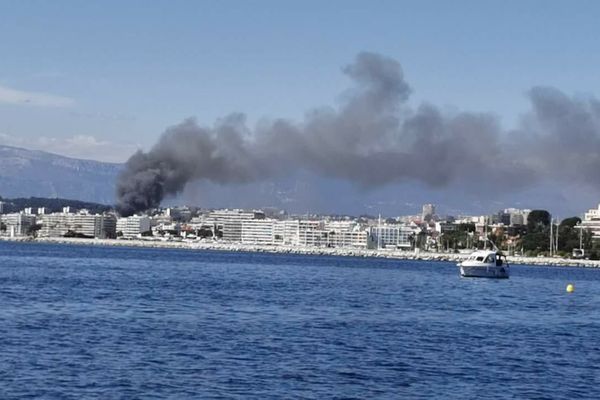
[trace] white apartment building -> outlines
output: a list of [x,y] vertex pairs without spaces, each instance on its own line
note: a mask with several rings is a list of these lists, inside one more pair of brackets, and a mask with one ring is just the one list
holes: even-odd
[[282,221],[277,221],[274,227],[275,243],[278,244],[296,246],[299,244],[299,240],[300,220],[284,220]]
[[151,231],[150,220],[149,216],[143,216],[135,215],[130,217],[118,218],[116,226],[117,236],[121,235],[125,238],[133,238],[138,237],[144,233]]
[[581,224],[585,228],[589,230],[592,234],[592,238],[595,240],[600,240],[600,203],[597,209],[591,209],[584,214],[584,218]]
[[[302,224],[303,221],[295,220],[256,219],[252,220],[242,221],[241,242],[245,244],[292,245],[298,245],[299,241],[301,228],[306,232],[306,227],[313,227],[319,225],[311,224]],[[306,245],[314,245],[309,233],[309,243]],[[306,239],[306,235],[302,236]]]
[[328,243],[328,231],[321,229],[317,229],[303,230],[301,229],[299,233],[299,243],[301,246],[312,247],[327,247]]
[[271,245],[275,244],[275,227],[278,221],[270,219],[254,219],[241,222],[241,242],[244,244],[267,245]]
[[90,214],[85,212],[75,213],[57,213],[42,215],[40,219],[42,227],[39,232],[39,236],[44,237],[63,237],[68,233],[96,238],[112,238],[116,236],[116,218],[111,215]]
[[403,225],[395,225],[385,224],[380,226],[372,226],[369,231],[374,243],[382,247],[388,247],[410,249],[411,247],[410,237],[415,232],[413,228]]
[[335,231],[336,233],[341,232],[347,232],[355,230],[358,224],[354,221],[326,221],[324,224],[324,228],[327,230],[331,231]]
[[369,246],[369,232],[366,230],[357,230],[350,231],[328,231],[328,247],[354,248],[358,248],[365,249]]
[[264,219],[266,215],[261,211],[247,211],[239,209],[234,209],[232,210],[226,209],[216,210],[210,212],[205,219],[205,223],[212,223],[217,227],[222,229],[223,235],[223,240],[235,242],[242,242],[242,222],[247,221]]
[[325,229],[323,221],[313,220],[298,220],[298,244],[302,246],[314,247],[325,246],[327,245],[327,232]]
[[30,228],[36,225],[36,215],[29,215],[22,213],[14,213],[8,214],[0,215],[0,222],[5,225],[6,231],[2,232],[3,234],[8,235],[12,237],[19,236],[26,236]]

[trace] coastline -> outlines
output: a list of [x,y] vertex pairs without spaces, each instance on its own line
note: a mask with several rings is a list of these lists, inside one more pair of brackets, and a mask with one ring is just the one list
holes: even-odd
[[[0,237],[1,241],[77,245],[116,247],[134,247],[153,248],[224,251],[237,252],[250,252],[284,254],[344,256],[383,258],[405,260],[458,262],[464,260],[470,254],[456,253],[416,252],[412,251],[379,249],[325,248],[290,246],[255,245],[235,243],[185,241],[177,242],[170,242],[141,240],[97,239],[62,238],[12,238]],[[507,256],[508,264],[525,265],[600,268],[600,260],[571,259],[550,257],[539,257]]]

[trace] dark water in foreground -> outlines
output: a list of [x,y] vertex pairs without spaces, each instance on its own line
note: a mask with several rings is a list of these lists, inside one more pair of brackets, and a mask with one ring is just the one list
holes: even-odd
[[[250,398],[262,399],[297,398],[519,398],[600,398],[600,270],[514,266],[510,281],[461,279],[453,264],[368,259],[140,249],[78,247],[0,243],[0,398]],[[569,296],[565,291],[566,283],[573,282],[577,290]]]

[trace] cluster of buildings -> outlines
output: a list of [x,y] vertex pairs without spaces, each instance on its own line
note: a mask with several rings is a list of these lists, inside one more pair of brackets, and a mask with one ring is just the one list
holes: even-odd
[[[477,239],[500,230],[509,237],[517,237],[527,223],[530,210],[510,208],[489,216],[440,217],[436,214],[435,205],[424,204],[420,215],[398,217],[394,219],[309,216],[288,216],[283,213],[266,213],[260,210],[220,209],[216,210],[192,210],[186,207],[156,210],[152,215],[136,215],[122,219],[113,213],[94,214],[84,210],[73,210],[66,206],[61,212],[48,213],[44,208],[27,208],[17,213],[4,214],[0,202],[0,236],[76,237],[87,238],[109,238],[126,239],[143,238],[147,240],[208,240],[257,245],[278,245],[312,247],[375,248],[411,249],[417,246],[424,249],[443,249],[443,236],[467,225],[471,227],[472,246]],[[600,239],[600,204],[598,209],[588,210],[582,222],[582,227],[590,230],[595,238]]]
[[[267,216],[263,211],[257,210],[223,209],[200,212],[188,219],[180,217],[178,210],[169,209],[152,217],[135,216],[118,220],[118,224],[126,223],[136,228],[127,232],[118,229],[118,235],[124,238],[134,238],[146,233],[153,238],[207,239],[254,245],[277,245],[319,247],[369,248],[375,246],[401,248],[411,248],[411,238],[420,228],[416,225],[377,223],[352,218],[310,217],[279,217]],[[147,232],[136,232],[137,227],[143,225]],[[144,220],[143,224],[138,221]]]
[[600,240],[600,203],[597,208],[588,210],[584,215],[584,217],[580,225],[585,229],[589,230],[592,234],[592,238]]
[[61,213],[48,213],[45,208],[26,208],[20,212],[16,213],[4,214],[0,212],[0,221],[1,225],[0,234],[13,237],[36,235],[40,237],[64,237],[69,236],[87,238],[116,238],[116,225],[117,219],[115,215],[107,213],[105,214],[92,214],[85,210],[81,210],[73,213],[69,207],[64,207]]

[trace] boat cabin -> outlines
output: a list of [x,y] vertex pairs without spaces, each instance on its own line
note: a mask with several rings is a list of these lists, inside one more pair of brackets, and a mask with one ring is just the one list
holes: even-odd
[[485,264],[492,264],[498,266],[503,266],[502,254],[497,252],[491,251],[477,251],[470,255],[467,259],[467,261],[472,261],[479,262]]

